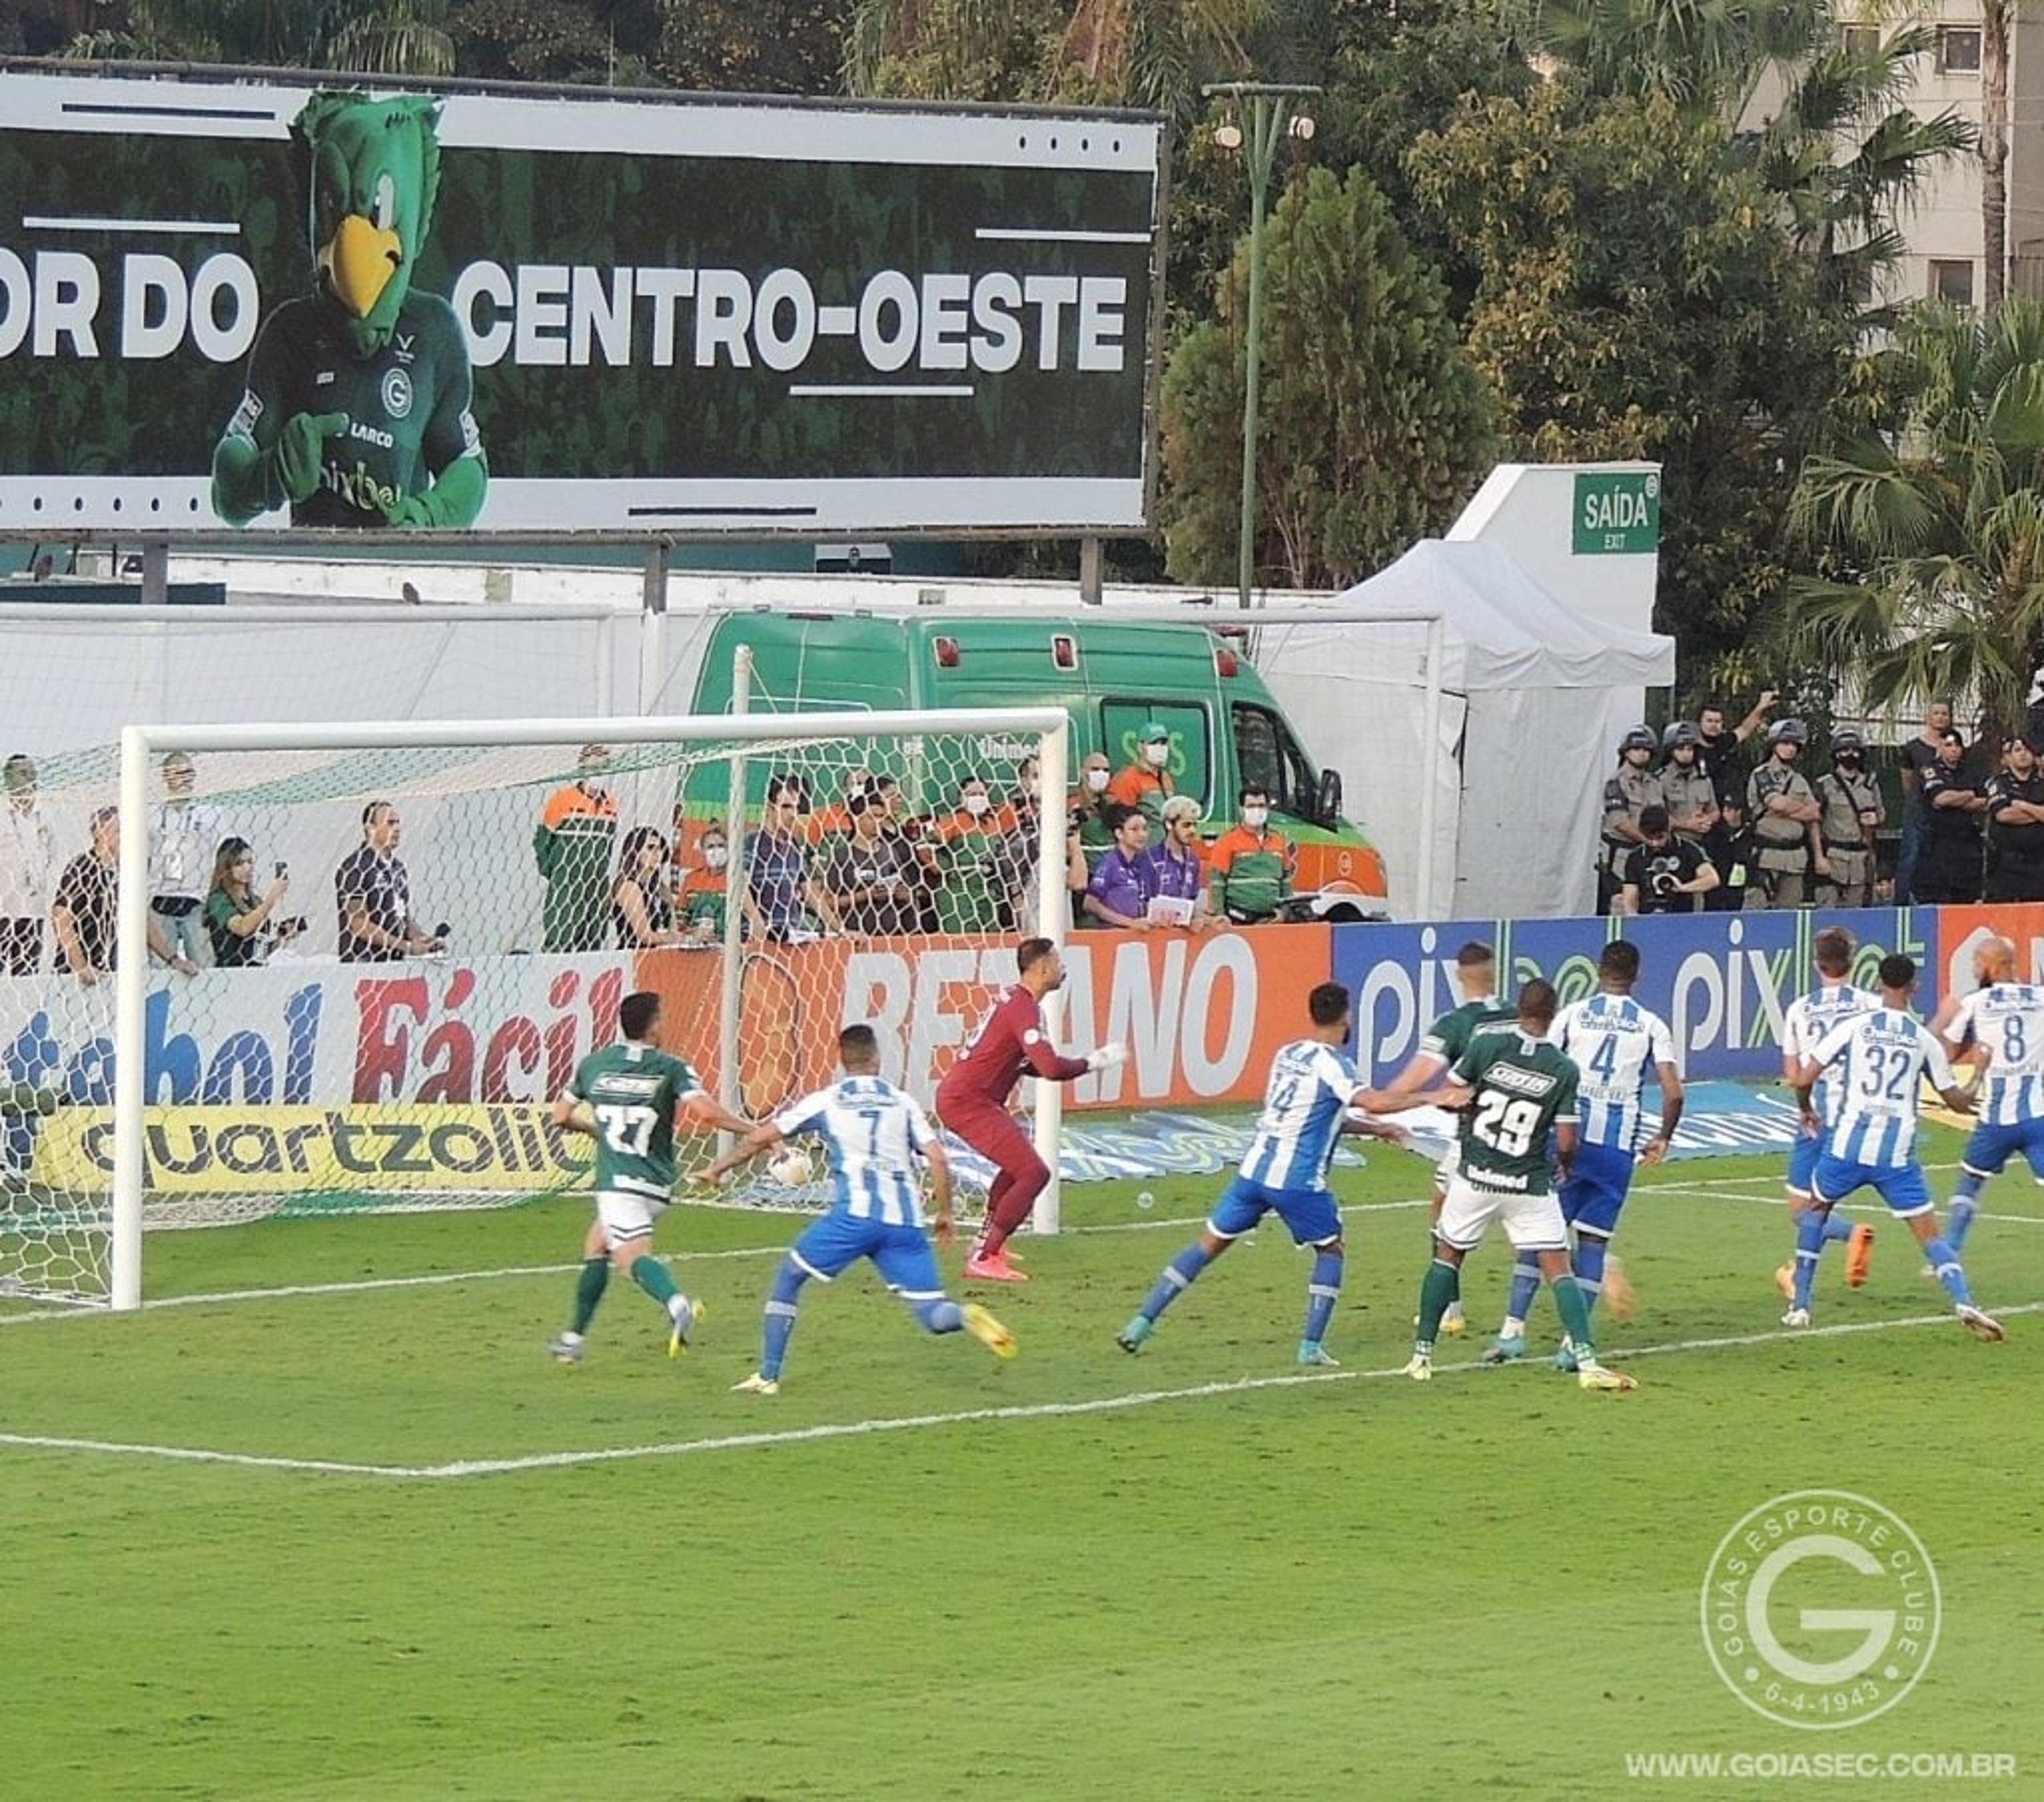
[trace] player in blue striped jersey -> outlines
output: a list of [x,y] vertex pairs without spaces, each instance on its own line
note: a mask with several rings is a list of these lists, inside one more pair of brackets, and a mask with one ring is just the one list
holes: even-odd
[[1952,1298],[1959,1321],[1977,1337],[1994,1341],[2006,1337],[2001,1325],[1974,1304],[1962,1266],[1950,1245],[1939,1235],[1927,1181],[1915,1152],[1920,1083],[1924,1074],[1955,1111],[1972,1112],[1973,1098],[1958,1086],[1948,1055],[1936,1035],[1909,1011],[1916,983],[1916,966],[1911,958],[1895,953],[1879,966],[1883,1005],[1877,1011],[1839,1023],[1819,1043],[1799,1069],[1796,1093],[1807,1124],[1815,1124],[1811,1091],[1827,1068],[1838,1066],[1842,1090],[1836,1120],[1827,1132],[1812,1180],[1812,1205],[1801,1217],[1793,1302],[1782,1324],[1798,1327],[1810,1324],[1810,1296],[1825,1236],[1823,1216],[1861,1186],[1873,1186],[1896,1216],[1908,1222],[1934,1272]]
[[[1850,975],[1857,941],[1846,928],[1832,925],[1817,932],[1812,943],[1813,960],[1819,978],[1819,986],[1793,999],[1785,1011],[1780,1040],[1783,1083],[1792,1088],[1803,1062],[1835,1025],[1880,1008],[1880,997],[1852,984]],[[1837,1082],[1827,1078],[1819,1082],[1815,1101],[1819,1127],[1802,1126],[1791,1145],[1785,1194],[1792,1224],[1800,1235],[1800,1217],[1810,1204],[1812,1181],[1825,1131],[1835,1120],[1840,1093]],[[1869,1274],[1873,1228],[1828,1213],[1824,1216],[1826,1242],[1847,1241],[1846,1279],[1849,1287],[1862,1286]],[[1775,1281],[1785,1300],[1792,1301],[1796,1260],[1792,1257],[1777,1269]]]
[[787,1139],[813,1133],[828,1149],[833,1201],[830,1212],[803,1231],[778,1272],[764,1309],[763,1349],[759,1370],[734,1388],[744,1393],[776,1395],[802,1288],[813,1278],[828,1283],[861,1258],[870,1258],[889,1289],[908,1303],[926,1331],[939,1335],[964,1330],[1002,1358],[1015,1355],[1015,1337],[981,1305],[955,1302],[946,1295],[922,1212],[918,1158],[930,1171],[932,1227],[940,1243],[949,1243],[952,1231],[950,1166],[943,1145],[924,1111],[910,1096],[881,1078],[878,1039],[870,1025],[852,1024],[841,1031],[837,1042],[844,1078],[796,1102],[748,1132],[731,1151],[702,1170],[699,1180],[718,1184],[740,1163]]
[[1939,1012],[1946,1046],[1956,1057],[1970,1045],[1987,1055],[1987,1069],[1980,1091],[1980,1116],[1961,1155],[1961,1173],[1950,1201],[1944,1235],[1955,1253],[1962,1251],[1977,1208],[1979,1193],[1989,1177],[2000,1174],[2013,1155],[2023,1155],[2037,1181],[2044,1185],[2044,986],[2018,982],[2015,948],[2007,939],[1993,936],[1976,948],[1973,966],[1979,988]]
[[[1560,1010],[1551,1032],[1553,1043],[1578,1067],[1577,1151],[1558,1191],[1562,1212],[1573,1238],[1570,1265],[1587,1313],[1609,1285],[1614,1317],[1622,1321],[1630,1315],[1630,1299],[1615,1259],[1606,1260],[1636,1165],[1650,1167],[1665,1158],[1683,1110],[1684,1091],[1671,1032],[1666,1022],[1631,997],[1640,970],[1639,949],[1630,941],[1617,940],[1607,944],[1599,959],[1600,992]],[[1536,1254],[1523,1249],[1516,1254],[1507,1314],[1485,1362],[1504,1362],[1525,1355],[1524,1322],[1543,1278]],[[1650,1067],[1661,1085],[1660,1115],[1657,1132],[1646,1139],[1643,1100]],[[1573,1371],[1577,1361],[1566,1340],[1556,1359],[1557,1368]]]
[[1142,1306],[1116,1339],[1123,1350],[1135,1354],[1151,1335],[1158,1318],[1216,1258],[1271,1211],[1280,1216],[1297,1245],[1314,1250],[1304,1328],[1296,1358],[1302,1366],[1334,1366],[1322,1343],[1339,1296],[1344,1267],[1339,1212],[1327,1185],[1325,1172],[1338,1138],[1344,1130],[1397,1140],[1402,1134],[1350,1117],[1348,1109],[1365,1089],[1353,1062],[1340,1048],[1350,1035],[1351,1009],[1347,989],[1338,982],[1316,986],[1308,996],[1310,1036],[1283,1047],[1273,1059],[1262,1114],[1239,1173],[1221,1198],[1199,1239],[1172,1258]]

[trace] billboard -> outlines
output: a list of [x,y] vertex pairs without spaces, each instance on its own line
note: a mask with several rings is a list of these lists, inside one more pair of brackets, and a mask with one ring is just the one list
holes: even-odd
[[571,98],[0,71],[0,524],[206,532],[248,524],[818,536],[912,529],[1139,530],[1146,522],[1164,126],[1152,115],[946,110],[640,94]]

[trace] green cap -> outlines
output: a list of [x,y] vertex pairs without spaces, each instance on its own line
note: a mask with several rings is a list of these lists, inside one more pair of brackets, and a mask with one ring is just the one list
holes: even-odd
[[1141,728],[1139,742],[1144,743],[1169,741],[1170,736],[1169,728],[1159,722],[1151,720]]

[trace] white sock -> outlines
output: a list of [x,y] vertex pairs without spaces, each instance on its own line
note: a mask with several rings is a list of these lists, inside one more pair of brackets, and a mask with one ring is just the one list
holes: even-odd
[[1507,1315],[1502,1322],[1500,1331],[1500,1338],[1523,1337],[1525,1322],[1521,1319]]

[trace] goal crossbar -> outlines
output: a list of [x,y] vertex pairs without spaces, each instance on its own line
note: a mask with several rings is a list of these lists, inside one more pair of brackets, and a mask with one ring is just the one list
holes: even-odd
[[[1068,717],[1062,708],[1032,707],[697,716],[661,718],[617,717],[521,720],[245,723],[229,725],[129,725],[121,736],[116,942],[113,1149],[109,1254],[110,1303],[118,1312],[140,1307],[147,1089],[144,1060],[151,975],[148,959],[150,771],[153,760],[169,753],[574,747],[613,738],[649,745],[782,746],[828,739],[924,735],[1024,734],[1038,740],[1042,806],[1038,811],[1037,910],[1043,934],[1062,946],[1066,909],[1063,805],[1069,773]],[[1053,1174],[1035,1215],[1039,1231],[1056,1231],[1058,1223],[1057,1141],[1062,1104],[1059,1085],[1036,1084],[1035,1142]],[[1055,1031],[1061,997],[1046,997],[1047,1024]]]

